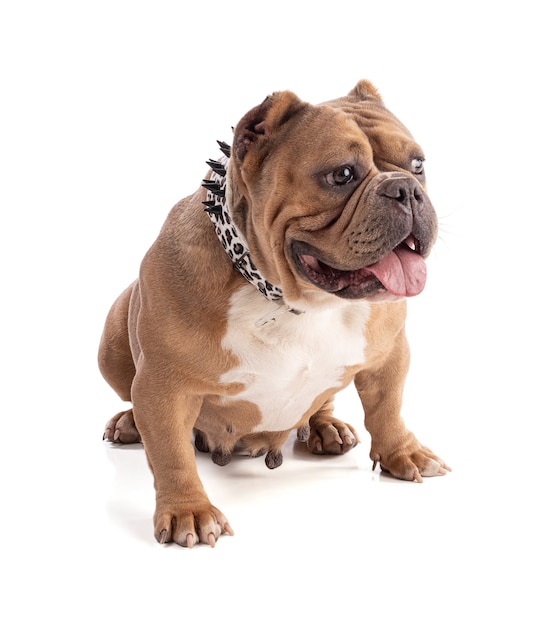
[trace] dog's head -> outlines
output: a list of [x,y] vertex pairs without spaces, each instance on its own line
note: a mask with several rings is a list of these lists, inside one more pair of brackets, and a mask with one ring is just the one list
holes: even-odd
[[291,91],[275,93],[245,115],[236,127],[229,170],[228,200],[236,223],[245,236],[253,259],[266,278],[281,286],[286,302],[293,304],[303,301],[319,301],[318,294],[353,299],[364,298],[375,301],[415,295],[423,289],[426,277],[425,260],[437,236],[437,217],[426,192],[423,151],[405,127],[385,107],[376,89],[367,81],[361,81],[347,96],[316,106],[303,102]]

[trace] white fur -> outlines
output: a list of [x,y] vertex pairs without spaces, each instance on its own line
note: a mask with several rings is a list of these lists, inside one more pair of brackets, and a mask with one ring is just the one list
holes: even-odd
[[254,403],[260,411],[263,419],[254,431],[279,431],[292,429],[322,391],[341,386],[345,367],[363,363],[365,344],[364,331],[370,312],[371,304],[338,299],[329,301],[329,307],[314,308],[298,316],[267,300],[252,285],[246,285],[235,292],[231,298],[227,330],[222,345],[239,359],[239,364],[221,377],[221,382],[239,382],[245,385],[245,390],[231,400],[244,400]]

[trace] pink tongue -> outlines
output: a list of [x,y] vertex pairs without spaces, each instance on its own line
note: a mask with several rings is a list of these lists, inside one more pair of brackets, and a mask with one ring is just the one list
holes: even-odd
[[387,290],[394,295],[401,296],[413,296],[418,294],[423,290],[426,280],[426,265],[424,259],[418,254],[406,247],[398,247],[376,263],[366,268],[367,270],[371,271]]

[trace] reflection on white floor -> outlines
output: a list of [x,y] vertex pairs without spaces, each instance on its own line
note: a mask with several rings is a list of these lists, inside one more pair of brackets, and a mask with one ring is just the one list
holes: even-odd
[[[292,436],[284,448],[284,464],[270,471],[261,459],[236,458],[226,467],[215,466],[208,455],[196,453],[199,472],[212,502],[226,514],[236,535],[221,537],[215,548],[196,546],[192,551],[175,545],[161,546],[154,541],[152,526],[154,495],[151,475],[141,446],[95,445],[94,464],[101,467],[98,525],[86,529],[84,541],[74,540],[70,558],[76,568],[97,567],[97,580],[89,587],[108,588],[105,602],[109,615],[163,619],[197,606],[207,620],[227,623],[252,622],[247,615],[258,615],[258,623],[273,624],[281,615],[325,625],[339,620],[360,623],[369,618],[387,623],[417,614],[422,623],[487,623],[489,616],[524,617],[530,622],[531,613],[521,607],[530,606],[539,586],[529,567],[542,547],[533,542],[541,516],[526,478],[510,473],[489,473],[495,453],[488,449],[486,459],[471,457],[475,448],[460,435],[448,441],[441,435],[433,442],[418,434],[453,466],[453,472],[444,477],[425,479],[423,484],[400,482],[370,467],[368,436],[359,422],[362,444],[343,457],[320,457],[312,455]],[[359,410],[354,393],[346,392],[337,404],[338,415],[352,415]],[[80,592],[88,598],[89,586]]]

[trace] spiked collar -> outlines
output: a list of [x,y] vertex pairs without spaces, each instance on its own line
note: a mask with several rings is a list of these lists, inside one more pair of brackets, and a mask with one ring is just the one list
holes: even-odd
[[[289,308],[284,302],[281,288],[270,283],[259,271],[251,259],[248,246],[244,238],[236,227],[226,201],[226,174],[230,157],[230,146],[224,142],[218,141],[219,147],[223,155],[217,160],[210,159],[207,163],[211,168],[211,178],[202,180],[202,185],[207,191],[206,199],[203,203],[206,211],[214,226],[217,235],[237,271],[270,301],[275,302],[280,305],[278,309],[292,312],[298,315],[299,311]],[[261,323],[264,323],[271,320],[267,319]]]

